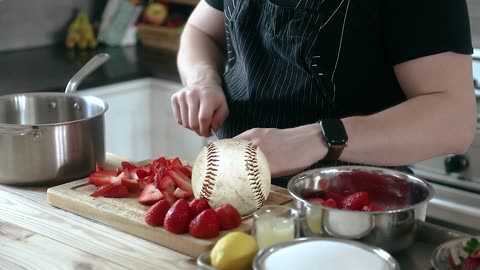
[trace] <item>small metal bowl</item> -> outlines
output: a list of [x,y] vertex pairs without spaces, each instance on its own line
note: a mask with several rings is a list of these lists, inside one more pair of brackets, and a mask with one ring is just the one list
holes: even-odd
[[[299,174],[290,179],[288,185],[288,191],[294,199],[296,207],[300,210],[300,221],[302,234],[306,237],[320,236],[356,240],[383,249],[388,252],[393,253],[407,249],[415,240],[417,230],[421,222],[425,220],[427,211],[427,203],[433,196],[434,191],[432,186],[427,182],[412,175],[389,169],[365,166],[340,166],[309,170]],[[386,211],[351,211],[328,207],[307,201],[307,197],[332,192],[344,195],[360,191],[364,191],[369,193],[371,204],[384,208]]]
[[476,237],[471,237],[461,238],[449,241],[444,243],[440,245],[433,251],[431,261],[432,266],[437,270],[444,270],[459,269],[463,258],[465,258],[469,255],[462,249],[465,245],[470,239],[475,238],[480,241],[480,236]]
[[198,266],[199,265],[202,269],[207,270],[216,270],[216,268],[211,265],[210,252],[206,252],[199,255],[196,260]]
[[396,270],[400,270],[398,262],[388,253],[381,249],[366,245],[359,242],[344,239],[322,238],[298,238],[292,241],[277,244],[262,250],[256,256],[252,264],[254,270],[311,269],[320,269],[324,270],[333,269],[341,269]]

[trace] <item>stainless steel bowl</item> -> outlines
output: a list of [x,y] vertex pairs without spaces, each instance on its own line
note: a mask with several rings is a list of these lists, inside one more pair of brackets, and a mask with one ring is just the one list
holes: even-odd
[[[428,182],[409,174],[389,169],[364,166],[339,166],[309,170],[295,176],[288,182],[288,191],[294,199],[296,207],[301,211],[300,219],[302,234],[307,237],[324,236],[355,240],[384,249],[388,252],[393,253],[406,249],[414,242],[419,224],[425,220],[428,202],[433,196],[434,192],[433,188]],[[333,192],[344,195],[360,191],[364,191],[369,193],[371,204],[384,208],[384,211],[353,211],[327,207],[306,200],[308,196]]]

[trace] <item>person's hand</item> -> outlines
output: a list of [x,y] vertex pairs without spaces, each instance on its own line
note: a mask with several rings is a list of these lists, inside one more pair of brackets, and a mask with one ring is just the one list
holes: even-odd
[[229,115],[228,105],[222,88],[219,85],[213,84],[211,85],[196,85],[184,88],[172,96],[171,100],[174,113],[177,123],[196,132],[199,136],[210,137],[210,128],[217,130]]
[[326,154],[328,149],[318,126],[319,125],[307,125],[299,127],[288,129],[256,128],[248,130],[237,136],[235,138],[247,140],[260,147],[268,160],[272,178],[292,175],[303,171],[316,162],[322,159]]

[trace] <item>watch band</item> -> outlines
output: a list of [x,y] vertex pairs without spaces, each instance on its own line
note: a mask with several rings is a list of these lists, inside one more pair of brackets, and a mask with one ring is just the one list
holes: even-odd
[[331,145],[329,146],[328,147],[328,151],[326,155],[322,160],[323,161],[337,161],[341,155],[343,151],[344,147],[344,145]]

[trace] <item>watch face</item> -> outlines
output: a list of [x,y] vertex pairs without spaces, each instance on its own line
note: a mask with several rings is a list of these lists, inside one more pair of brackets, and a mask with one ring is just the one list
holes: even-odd
[[347,143],[348,139],[344,126],[340,119],[324,119],[320,122],[322,123],[322,127],[327,143],[331,145],[344,145]]

